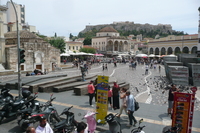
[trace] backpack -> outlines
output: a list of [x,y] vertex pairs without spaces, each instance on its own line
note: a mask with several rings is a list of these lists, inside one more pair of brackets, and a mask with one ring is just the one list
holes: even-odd
[[135,100],[137,99],[134,99],[135,111],[136,111],[140,108],[139,105],[139,103]]

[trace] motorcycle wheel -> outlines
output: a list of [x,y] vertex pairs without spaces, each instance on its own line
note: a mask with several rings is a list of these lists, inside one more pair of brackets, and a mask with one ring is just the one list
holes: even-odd
[[4,116],[0,116],[0,125],[2,123],[3,117]]
[[29,124],[28,123],[24,123],[25,120],[23,118],[21,121],[20,119],[19,125],[22,131],[26,131],[26,130],[29,126]]
[[49,123],[52,128],[54,124],[55,125],[57,122],[53,115],[51,113],[48,118],[48,123]]

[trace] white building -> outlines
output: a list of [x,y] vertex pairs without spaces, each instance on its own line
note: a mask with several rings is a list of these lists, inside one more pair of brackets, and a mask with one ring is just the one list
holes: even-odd
[[[19,30],[26,30],[32,32],[37,32],[36,27],[28,24],[27,22],[26,24],[25,17],[25,6],[23,5],[14,3],[14,7],[15,6],[18,18],[19,27],[18,25]],[[17,30],[16,23],[16,16],[15,11],[11,2],[9,0],[6,5],[7,9],[7,13],[6,11],[7,16],[8,30],[7,30],[8,32],[12,31],[16,31]]]

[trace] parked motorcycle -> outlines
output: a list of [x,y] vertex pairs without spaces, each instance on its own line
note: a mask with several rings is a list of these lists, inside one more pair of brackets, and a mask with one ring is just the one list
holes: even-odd
[[23,96],[22,98],[17,100],[16,99],[15,103],[11,97],[6,97],[6,99],[4,103],[1,104],[3,104],[1,109],[0,110],[0,123],[2,122],[3,118],[7,118],[16,116],[19,110],[21,110],[27,108],[29,106],[33,99],[27,99],[31,94],[31,92],[26,90],[22,92],[22,96]]
[[119,114],[114,115],[112,113],[108,114],[105,118],[106,121],[109,125],[109,129],[111,133],[122,133],[121,128],[121,124],[114,118]]
[[60,122],[60,117],[58,115],[57,111],[55,107],[53,107],[52,102],[55,98],[56,97],[52,98],[53,94],[52,94],[49,101],[47,101],[43,106],[42,104],[40,108],[41,108],[43,109],[39,109],[39,112],[35,112],[31,113],[31,115],[27,117],[28,118],[24,120],[24,125],[25,123],[28,124],[34,123],[39,121],[41,117],[43,117],[47,118],[48,123],[52,126],[53,125],[58,122]]
[[37,101],[35,99],[38,97],[36,92],[35,94],[32,98],[32,100],[34,100],[36,101],[33,103],[35,104],[25,109],[18,111],[18,119],[17,117],[18,121],[18,124],[23,131],[25,131],[30,124],[28,121],[29,117],[30,119],[31,114],[36,113],[38,113],[42,111],[41,108],[39,101]]
[[69,111],[73,106],[72,106],[68,108],[65,108],[61,114],[59,115],[66,115],[66,119],[63,120],[59,122],[54,125],[54,129],[53,129],[55,133],[70,133],[74,131],[75,130],[75,126],[77,126],[77,123],[74,118],[74,113]]
[[142,126],[141,128],[140,124],[144,121],[143,120],[144,119],[139,120],[139,125],[138,127],[133,129],[131,132],[132,133],[144,133],[146,132],[142,131],[145,126]]

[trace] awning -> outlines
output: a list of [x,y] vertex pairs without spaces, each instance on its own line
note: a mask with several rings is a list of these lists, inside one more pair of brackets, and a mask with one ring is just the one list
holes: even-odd
[[65,53],[61,54],[59,55],[61,56],[71,56],[69,54]]

